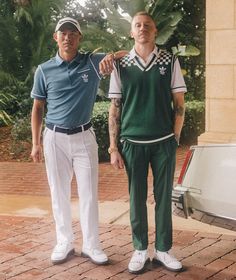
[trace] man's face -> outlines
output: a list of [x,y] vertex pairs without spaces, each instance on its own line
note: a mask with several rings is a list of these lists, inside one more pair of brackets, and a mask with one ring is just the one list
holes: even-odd
[[157,30],[155,24],[151,18],[145,15],[138,15],[133,18],[131,25],[131,37],[134,38],[135,42],[143,44],[148,43],[153,43],[155,42],[155,38],[157,34]]
[[65,27],[63,28],[62,28],[54,34],[54,39],[57,43],[59,48],[61,51],[69,53],[77,51],[80,40],[82,36],[81,36],[80,32],[74,29],[66,27]]

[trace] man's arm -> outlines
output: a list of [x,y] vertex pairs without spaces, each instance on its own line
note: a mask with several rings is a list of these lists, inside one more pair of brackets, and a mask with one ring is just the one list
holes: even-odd
[[39,162],[42,160],[42,156],[41,137],[42,128],[43,116],[44,112],[45,100],[38,100],[34,99],[34,100],[31,117],[31,121],[32,139],[32,147],[31,156],[34,162]]
[[117,146],[120,128],[121,105],[121,99],[113,98],[111,100],[111,105],[109,111],[109,123],[108,121],[109,127],[109,131],[110,145],[109,149],[110,157],[111,164],[116,168],[122,168],[124,167],[124,163],[122,158],[118,150],[118,144]]
[[121,58],[127,54],[129,52],[125,50],[121,50],[114,53],[111,53],[107,54],[99,64],[99,73],[104,76],[106,75],[110,75],[114,68],[114,61]]
[[179,145],[180,136],[184,121],[185,111],[184,92],[176,92],[178,93],[173,93],[173,100],[175,115],[174,128],[174,132],[176,140],[178,143]]

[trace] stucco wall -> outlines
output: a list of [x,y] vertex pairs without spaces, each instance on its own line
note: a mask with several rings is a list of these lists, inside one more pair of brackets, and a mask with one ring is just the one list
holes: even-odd
[[206,0],[206,132],[198,138],[198,144],[217,143],[225,143],[236,142],[236,0]]

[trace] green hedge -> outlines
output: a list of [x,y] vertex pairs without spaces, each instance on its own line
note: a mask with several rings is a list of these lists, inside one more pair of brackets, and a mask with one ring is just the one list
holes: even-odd
[[[186,102],[186,106],[185,123],[181,135],[180,144],[188,145],[197,144],[197,137],[204,132],[205,119],[205,115],[204,102],[200,101],[190,101]],[[96,102],[94,108],[92,119],[93,126],[95,131],[99,148],[99,161],[107,161],[109,158],[107,151],[109,145],[108,122],[108,111],[110,103],[109,100],[105,102]],[[31,142],[30,116],[23,118],[16,121],[12,129],[12,136],[15,144],[24,141]]]
[[96,102],[94,107],[93,114],[91,122],[92,120],[93,127],[95,131],[99,149],[98,150],[99,160],[102,161],[106,161],[110,158],[109,157],[107,150],[109,146],[109,142],[108,123],[108,111],[110,103],[110,101],[106,102],[102,101],[104,102]]
[[188,101],[186,103],[185,120],[181,135],[180,144],[190,145],[194,145],[197,144],[197,139],[205,130],[205,102],[203,101]]

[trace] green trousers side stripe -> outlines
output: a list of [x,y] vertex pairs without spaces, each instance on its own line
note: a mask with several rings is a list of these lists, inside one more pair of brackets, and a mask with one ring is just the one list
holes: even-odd
[[156,230],[155,249],[162,251],[168,251],[172,246],[172,223],[171,196],[174,176],[177,142],[172,138],[167,141],[159,143],[145,145],[143,144],[138,144],[125,141],[122,152],[124,158],[129,185],[130,203],[130,218],[132,233],[133,244],[135,249],[140,250],[145,250],[148,246],[148,228],[147,207],[146,203],[147,199],[148,186],[147,181],[149,166],[151,166],[153,177],[153,189],[155,201],[155,218]]

